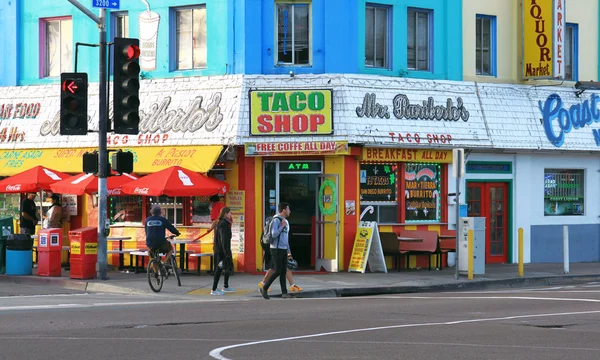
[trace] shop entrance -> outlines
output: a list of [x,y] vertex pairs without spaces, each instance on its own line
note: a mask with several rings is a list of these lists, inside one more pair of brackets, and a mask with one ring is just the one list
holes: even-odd
[[317,178],[322,172],[322,161],[279,161],[277,162],[265,162],[264,169],[264,185],[265,203],[264,219],[277,213],[277,203],[286,202],[290,204],[291,214],[289,221],[291,225],[290,230],[290,245],[292,254],[297,262],[300,270],[315,269],[315,242],[313,237],[314,231],[313,225],[316,217],[315,206],[318,197]]
[[497,263],[508,263],[509,225],[508,209],[509,207],[509,188],[508,183],[498,182],[469,182],[467,185],[467,208],[469,217],[486,217],[486,263],[490,264]]

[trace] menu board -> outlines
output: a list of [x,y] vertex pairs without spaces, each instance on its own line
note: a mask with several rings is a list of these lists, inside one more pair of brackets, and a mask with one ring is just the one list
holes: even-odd
[[397,165],[391,164],[360,164],[360,200],[370,202],[397,202]]
[[406,221],[440,221],[441,210],[440,201],[441,190],[440,183],[440,169],[438,164],[406,164],[404,180],[405,188],[405,217]]
[[235,258],[237,258],[237,254],[242,254],[244,251],[245,214],[245,191],[228,191],[226,198],[226,206],[230,208],[232,215],[232,224],[231,231],[232,229],[231,250]]
[[356,272],[365,273],[368,262],[370,272],[382,272],[387,273],[387,269],[379,235],[378,227],[376,222],[361,221],[359,224],[356,235],[348,271],[351,272]]

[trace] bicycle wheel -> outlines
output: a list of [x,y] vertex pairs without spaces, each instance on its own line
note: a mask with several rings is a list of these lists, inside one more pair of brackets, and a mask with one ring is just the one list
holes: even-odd
[[164,276],[161,268],[162,268],[160,261],[153,257],[149,262],[147,269],[148,278],[148,282],[151,288],[155,292],[160,292],[162,288],[164,281]]
[[176,259],[174,255],[172,255],[171,258],[171,264],[173,273],[174,273],[177,280],[178,286],[181,286],[181,282],[180,278],[179,269],[178,270]]

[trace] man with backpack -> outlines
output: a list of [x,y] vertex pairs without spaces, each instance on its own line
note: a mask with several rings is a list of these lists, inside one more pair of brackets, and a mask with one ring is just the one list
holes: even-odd
[[[271,256],[274,268],[274,272],[264,284],[263,288],[259,288],[261,294],[265,299],[269,299],[268,290],[275,279],[279,276],[282,295],[282,298],[288,298],[291,296],[287,293],[286,282],[287,256],[289,245],[289,223],[287,219],[291,213],[288,203],[283,202],[278,205],[279,214],[274,216],[267,226],[271,229],[262,237],[269,241]],[[266,240],[261,239],[261,242]]]

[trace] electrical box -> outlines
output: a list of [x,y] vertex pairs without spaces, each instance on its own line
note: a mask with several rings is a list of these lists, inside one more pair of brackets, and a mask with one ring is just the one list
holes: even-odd
[[468,234],[469,230],[473,230],[474,236],[474,241],[473,262],[474,266],[473,273],[476,275],[485,275],[485,255],[486,233],[485,224],[486,226],[486,217],[461,217],[459,220],[459,258],[458,264],[460,272],[468,272]]

